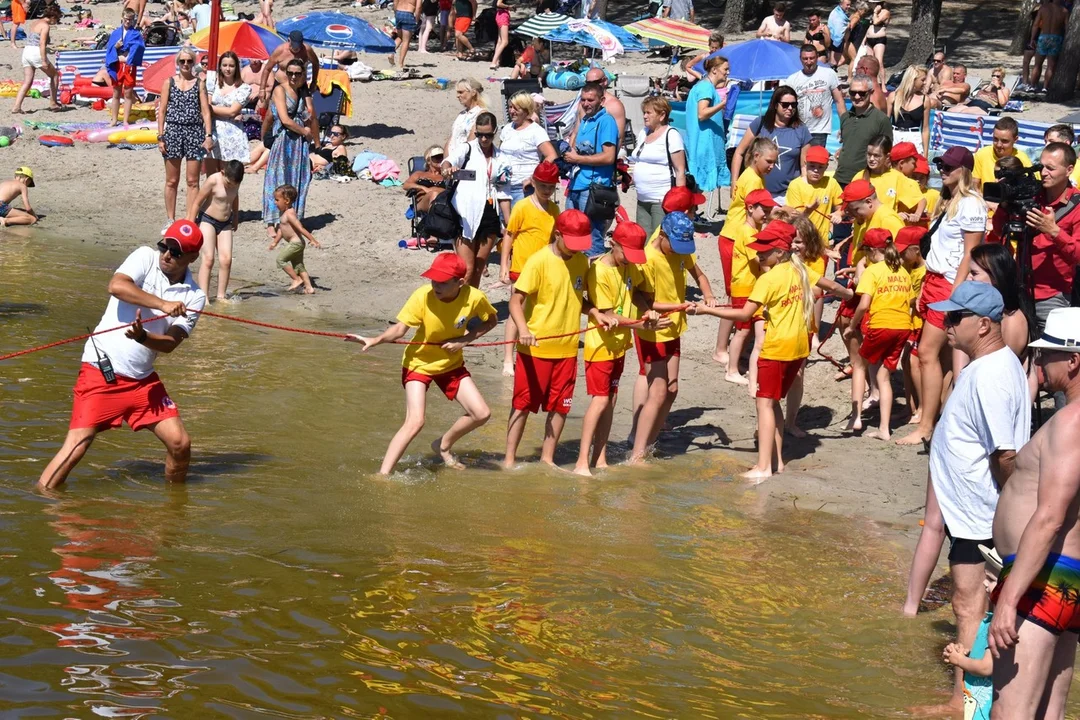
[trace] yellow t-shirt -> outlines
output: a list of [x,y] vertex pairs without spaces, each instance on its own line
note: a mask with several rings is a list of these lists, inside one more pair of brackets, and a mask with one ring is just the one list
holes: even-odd
[[926,191],[922,192],[922,196],[926,201],[925,217],[930,218],[934,217],[934,213],[941,199],[941,193],[937,189],[928,187]]
[[810,184],[801,177],[794,178],[787,188],[786,205],[802,212],[816,200],[818,204],[808,217],[818,231],[825,246],[829,247],[832,226],[831,215],[842,203],[842,189],[832,176],[824,176],[821,180],[814,184]]
[[878,200],[884,205],[895,212],[908,212],[914,210],[922,199],[922,192],[917,181],[907,177],[894,168],[888,170],[880,175],[868,177],[865,170],[861,171],[854,176],[853,180],[867,179],[875,189]]
[[891,270],[885,262],[877,262],[867,266],[861,276],[856,291],[859,295],[870,295],[869,324],[870,329],[882,329],[911,330],[910,314],[911,281],[908,271],[902,266],[896,271]]
[[756,252],[749,248],[748,244],[754,241],[754,235],[757,231],[754,227],[744,222],[742,225],[733,228],[733,235],[727,236],[734,240],[734,246],[732,260],[732,270],[731,291],[733,297],[748,297],[754,285],[755,280],[761,273],[758,265]]
[[[495,310],[483,292],[466,284],[453,301],[446,302],[438,300],[430,284],[419,288],[412,294],[397,316],[398,321],[417,329],[412,340],[416,342],[442,343],[466,335],[468,322],[474,317],[484,320],[495,315]],[[438,345],[408,345],[404,351],[402,365],[409,370],[432,376],[438,375],[460,367],[464,364],[462,352],[450,353],[444,350]]]
[[849,264],[853,266],[861,260],[864,254],[861,248],[862,242],[867,230],[875,228],[885,228],[891,232],[894,240],[899,230],[905,227],[905,223],[895,212],[883,204],[866,223],[853,225],[851,244],[849,250]]
[[805,266],[814,272],[819,276],[824,276],[826,272],[827,257],[823,255],[814,261],[804,261]]
[[[996,182],[994,170],[998,159],[994,153],[994,149],[992,145],[988,145],[983,147],[974,153],[974,168],[972,173],[973,177],[977,178],[984,183],[989,182]],[[1029,157],[1024,151],[1014,147],[1015,155],[1020,161],[1024,167],[1030,167],[1032,163]]]
[[549,201],[546,210],[540,210],[530,196],[516,203],[511,212],[507,225],[507,230],[514,238],[511,259],[510,272],[520,273],[524,267],[527,260],[538,251],[546,247],[551,242],[555,221],[560,211],[556,203]]
[[[696,258],[694,254],[686,255],[674,253],[666,255],[652,243],[645,247],[647,262],[642,268],[644,277],[643,291],[653,294],[653,302],[676,304],[685,302],[686,294],[686,273],[696,265]],[[677,339],[686,331],[687,323],[685,311],[678,311],[669,316],[672,322],[670,326],[657,330],[637,329],[638,336],[643,340],[657,343]]]
[[741,174],[732,190],[731,202],[726,216],[725,223],[719,234],[730,239],[735,238],[732,234],[737,227],[746,223],[746,209],[745,200],[748,194],[759,189],[765,189],[764,179],[752,168],[748,167]]
[[[617,315],[634,318],[633,289],[645,285],[644,277],[638,266],[613,267],[599,258],[590,265],[585,278],[589,301],[600,310],[611,310]],[[597,324],[590,318],[585,340],[584,359],[589,362],[613,360],[623,356],[632,343],[632,333],[630,327],[619,327],[609,330]]]
[[1070,177],[1071,181],[1074,186],[1080,186],[1080,161],[1074,166],[1074,170]]
[[[806,324],[804,313],[801,280],[792,262],[781,262],[758,278],[748,299],[763,306],[766,312],[765,338],[760,353],[761,359],[784,361],[796,360],[807,357],[810,351],[809,335],[812,330]],[[812,288],[821,277],[807,267],[808,280]]]
[[[527,294],[524,310],[528,328],[535,337],[540,338],[574,332],[581,329],[581,312],[588,260],[582,253],[575,253],[566,261],[557,254],[551,245],[529,258],[514,286],[515,290]],[[580,336],[576,334],[548,340],[539,339],[537,346],[517,345],[518,352],[540,358],[554,359],[576,357]]]
[[[924,264],[916,268],[909,270],[909,275],[911,283],[911,298],[917,299],[921,291],[921,288],[924,281],[927,270],[926,265]],[[914,305],[910,309],[912,321],[912,329],[917,330],[921,328],[923,324],[922,318],[915,313]]]

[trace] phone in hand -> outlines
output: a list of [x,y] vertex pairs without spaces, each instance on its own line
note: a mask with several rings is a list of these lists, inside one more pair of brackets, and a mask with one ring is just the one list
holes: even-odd
[[452,179],[460,181],[476,181],[476,170],[461,170],[457,170],[452,173]]

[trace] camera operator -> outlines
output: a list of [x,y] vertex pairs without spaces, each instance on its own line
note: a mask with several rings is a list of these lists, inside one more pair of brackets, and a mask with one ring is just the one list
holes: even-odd
[[[1076,161],[1076,154],[1072,147],[1063,143],[1053,142],[1042,151],[1041,189],[1035,196],[1036,207],[1029,210],[1023,218],[1028,232],[1021,242],[1027,242],[1026,236],[1030,236],[1030,282],[1029,293],[1033,291],[1038,332],[1042,333],[1049,313],[1052,309],[1069,306],[1076,266],[1080,261],[1080,192],[1069,183]],[[994,213],[989,241],[1003,244],[1006,240],[1005,229],[1010,210],[1004,202]]]

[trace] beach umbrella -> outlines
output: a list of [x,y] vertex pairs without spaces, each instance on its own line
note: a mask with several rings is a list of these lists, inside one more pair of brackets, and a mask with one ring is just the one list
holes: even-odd
[[[726,57],[730,63],[730,78],[734,80],[755,82],[762,81],[783,80],[801,68],[800,52],[797,47],[780,41],[769,39],[755,39],[725,47],[707,56],[705,60],[718,56]],[[704,74],[704,60],[692,68],[699,73]]]
[[636,35],[668,45],[704,50],[708,48],[710,30],[686,21],[666,18],[651,17],[624,26],[624,29]]
[[513,30],[514,33],[528,37],[544,36],[571,19],[568,15],[557,13],[544,13],[533,16]]
[[176,59],[175,53],[157,60],[144,70],[142,78],[142,86],[146,92],[160,95],[166,82],[177,74]]
[[590,26],[602,35],[606,33],[615,38],[622,46],[624,52],[644,52],[648,50],[647,46],[638,38],[621,27],[598,19],[591,20],[572,20],[543,35],[544,39],[554,42],[580,45],[605,51],[605,56],[608,50],[586,26]]
[[[268,59],[273,50],[285,42],[273,29],[245,21],[227,22],[220,24],[216,51],[220,53],[229,50],[246,59]],[[200,49],[207,50],[211,39],[211,28],[207,28],[191,35],[190,42]]]
[[322,47],[373,53],[388,53],[394,51],[395,45],[391,38],[364,19],[336,11],[319,11],[302,14],[279,23],[276,29],[283,37],[296,30],[302,32],[305,42]]

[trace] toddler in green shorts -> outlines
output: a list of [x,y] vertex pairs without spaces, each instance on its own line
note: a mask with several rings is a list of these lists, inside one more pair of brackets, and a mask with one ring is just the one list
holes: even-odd
[[284,271],[292,281],[286,290],[290,292],[297,290],[303,284],[305,294],[313,294],[315,291],[304,263],[305,240],[316,248],[321,248],[320,243],[302,225],[293,207],[298,194],[297,188],[286,184],[277,187],[274,192],[274,201],[280,213],[280,220],[274,239],[267,250],[273,250],[283,239],[285,243],[277,258],[277,266]]

